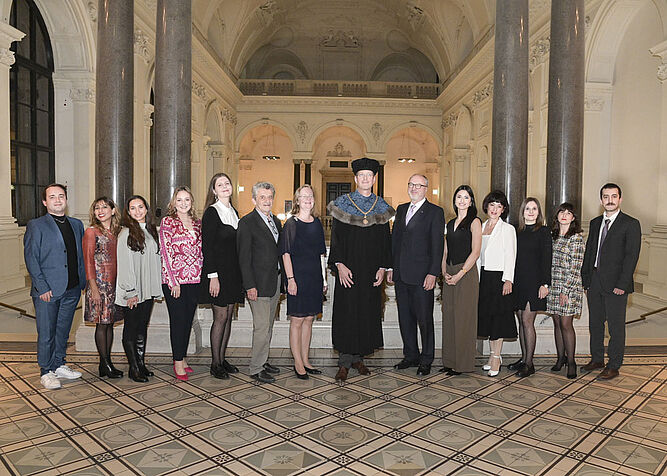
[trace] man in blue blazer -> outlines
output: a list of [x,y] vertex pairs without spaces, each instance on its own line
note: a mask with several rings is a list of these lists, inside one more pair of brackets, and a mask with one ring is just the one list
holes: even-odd
[[[605,213],[591,220],[581,273],[583,286],[587,293],[589,317],[591,361],[581,368],[586,371],[604,368],[597,378],[604,380],[609,380],[617,377],[623,361],[625,342],[625,320],[628,295],[634,291],[633,275],[638,261],[641,244],[641,230],[639,221],[621,211],[622,194],[621,189],[617,184],[607,183],[600,189],[600,199]],[[606,320],[610,337],[608,347],[608,364],[604,365],[604,324]]]
[[38,338],[37,358],[40,369],[42,386],[47,389],[56,389],[61,387],[59,379],[73,379],[81,377],[81,373],[70,369],[65,363],[66,347],[75,310],[86,282],[83,260],[82,243],[84,228],[80,220],[66,216],[67,196],[66,186],[59,184],[51,184],[46,187],[42,194],[43,203],[48,213],[28,223],[24,237],[24,256],[26,265],[32,281],[31,292],[35,309]]
[[[393,269],[387,272],[387,282],[395,282],[400,331],[402,336],[404,359],[394,366],[397,370],[418,366],[417,375],[429,375],[435,352],[433,311],[436,280],[440,273],[444,247],[444,213],[442,208],[427,201],[425,197],[428,189],[428,180],[424,175],[413,174],[408,181],[408,193],[411,201],[398,206],[392,232]],[[422,350],[420,354],[417,341],[417,329],[421,334]]]

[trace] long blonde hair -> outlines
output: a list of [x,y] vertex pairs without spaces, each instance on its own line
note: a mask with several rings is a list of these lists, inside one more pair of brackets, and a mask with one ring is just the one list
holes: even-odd
[[300,211],[300,203],[299,205],[300,194],[303,189],[310,189],[313,193],[313,207],[311,211],[311,216],[318,217],[319,213],[316,207],[316,203],[314,190],[310,184],[304,184],[298,188],[295,192],[293,200],[292,209],[290,213],[294,216],[298,215]]
[[191,201],[191,207],[188,214],[192,220],[196,220],[198,218],[196,213],[194,201],[194,197],[189,187],[185,186],[180,186],[175,189],[171,199],[167,207],[167,215],[173,217],[177,217],[176,202],[176,198],[178,193],[182,191],[186,192],[190,195]]

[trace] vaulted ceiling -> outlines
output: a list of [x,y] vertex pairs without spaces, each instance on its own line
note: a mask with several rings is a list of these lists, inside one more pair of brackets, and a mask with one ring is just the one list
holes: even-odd
[[[193,0],[193,22],[201,37],[237,78],[259,74],[288,74],[272,71],[265,59],[282,55],[282,60],[294,65],[293,76],[314,79],[382,79],[383,70],[390,71],[402,62],[402,58],[414,58],[415,70],[423,70],[426,61],[440,80],[445,79],[468,55],[481,38],[489,31],[494,20],[494,0]],[[323,53],[336,50],[351,53],[358,47],[361,70],[338,73],[349,75],[360,74],[359,78],[337,78],[334,71],[323,66],[333,55],[323,58]],[[295,60],[288,60],[294,54]]]

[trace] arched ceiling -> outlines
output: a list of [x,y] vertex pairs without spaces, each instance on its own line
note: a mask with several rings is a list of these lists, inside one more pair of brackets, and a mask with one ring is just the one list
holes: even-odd
[[[342,32],[344,41],[357,42],[368,49],[363,52],[364,59],[370,63],[368,48],[377,49],[379,44],[396,53],[417,50],[428,58],[441,80],[447,77],[452,70],[467,57],[474,46],[493,24],[495,3],[491,0],[193,0],[193,22],[210,46],[237,77],[241,77],[248,63],[262,47],[271,46],[289,49],[290,45],[300,44],[301,50],[306,44],[314,51],[335,34]],[[378,62],[364,66],[372,71]],[[330,75],[323,68],[320,76]]]

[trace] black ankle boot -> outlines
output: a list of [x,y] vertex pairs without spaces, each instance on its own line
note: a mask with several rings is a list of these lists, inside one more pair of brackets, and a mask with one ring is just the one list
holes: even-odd
[[110,359],[101,357],[100,360],[99,369],[98,367],[100,377],[108,377],[113,379],[122,377],[124,373],[117,369],[111,364]]
[[142,373],[138,366],[138,358],[136,346],[136,342],[127,341],[123,340],[123,345],[127,358],[129,365],[129,370],[128,375],[130,379],[136,382],[148,382],[148,379],[146,375]]
[[108,376],[111,378],[122,378],[124,374],[120,369],[115,368],[110,358],[108,360],[108,365],[111,372],[111,375]]
[[146,341],[144,336],[137,336],[136,344],[137,356],[138,357],[137,362],[139,369],[145,376],[150,377],[154,376],[154,373],[146,368],[144,359],[145,357],[145,351]]

